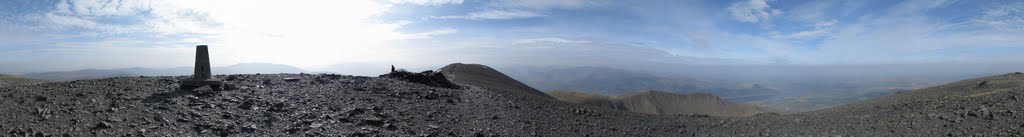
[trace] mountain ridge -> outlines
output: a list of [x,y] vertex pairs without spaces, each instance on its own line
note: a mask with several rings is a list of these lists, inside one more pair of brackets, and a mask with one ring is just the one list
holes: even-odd
[[581,67],[555,68],[527,68],[525,67],[508,69],[507,74],[531,86],[544,91],[562,90],[577,91],[583,91],[612,96],[616,96],[636,91],[641,91],[652,90],[679,93],[687,93],[700,92],[711,93],[730,100],[738,102],[746,102],[772,99],[781,93],[781,91],[754,83],[717,82],[712,82],[681,76],[664,76],[653,73],[648,73],[631,70],[601,67],[585,66]]
[[625,111],[649,114],[669,115],[676,114],[702,114],[712,116],[739,117],[750,116],[763,113],[779,113],[779,110],[743,103],[734,103],[723,99],[713,94],[697,92],[698,93],[686,93],[682,94],[660,91],[647,91],[633,92],[618,96],[607,96],[582,92],[562,91],[552,91],[546,93],[560,100],[577,104],[595,106]]

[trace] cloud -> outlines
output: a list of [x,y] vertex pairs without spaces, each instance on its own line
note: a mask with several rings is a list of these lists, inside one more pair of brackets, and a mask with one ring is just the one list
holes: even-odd
[[553,37],[549,37],[547,38],[537,38],[525,39],[517,40],[516,43],[521,44],[581,44],[592,43],[591,41],[583,40],[573,40],[561,38]]
[[448,28],[445,28],[441,29],[424,32],[406,34],[402,34],[405,36],[397,38],[398,39],[425,39],[440,35],[446,35],[456,33],[457,31],[456,29]]
[[919,16],[924,13],[932,10],[938,8],[944,7],[949,5],[955,2],[957,0],[907,0],[892,6],[885,14],[888,16],[900,17],[901,16]]
[[523,19],[548,16],[544,13],[554,9],[577,9],[602,5],[607,2],[599,0],[496,0],[486,4],[482,8],[482,10],[473,11],[464,15],[444,16],[436,16],[430,18],[441,19],[458,19],[481,20],[500,20]]
[[1004,31],[1011,31],[1024,32],[1024,2],[1017,2],[1015,3],[1007,4],[998,6],[987,10],[980,16],[972,20],[972,22],[984,25],[993,28]]
[[733,19],[742,22],[748,22],[753,23],[770,20],[773,17],[781,14],[781,10],[771,8],[771,6],[764,0],[749,0],[747,1],[741,1],[733,3],[727,8],[728,12],[732,15]]
[[463,0],[389,0],[389,2],[397,4],[407,4],[426,5],[436,5],[455,4],[459,4],[463,3]]
[[66,15],[88,16],[92,16],[96,17],[101,16],[125,16],[137,14],[139,11],[146,10],[149,1],[131,1],[109,0],[89,0],[85,1],[61,1],[57,3],[55,13]]
[[690,33],[686,33],[686,39],[687,39],[699,48],[708,48],[709,46],[708,34],[706,34],[702,32],[688,32]]
[[529,11],[519,10],[487,10],[483,11],[473,12],[466,15],[458,16],[446,16],[436,17],[434,18],[447,19],[460,19],[481,20],[498,20],[519,19],[539,17],[545,16],[544,15],[537,13]]
[[816,22],[824,20],[827,18],[829,11],[838,1],[809,1],[806,3],[800,4],[795,7],[791,9],[787,10],[786,14],[790,19],[803,22]]
[[[919,62],[965,61],[978,62],[1001,60],[1001,58],[977,58],[971,56],[996,56],[985,54],[995,53],[996,49],[1004,50],[1009,49],[1019,50],[1021,48],[1018,43],[1024,42],[1024,34],[990,29],[972,30],[966,30],[950,27],[960,23],[939,22],[927,19],[917,18],[889,18],[883,17],[850,24],[836,30],[832,37],[823,41],[820,49],[813,53],[819,59],[814,62],[848,63],[852,64],[865,63],[896,63]],[[987,51],[985,52],[971,52],[973,51]]]
[[839,21],[835,20],[830,20],[832,21],[826,21],[818,22],[813,24],[813,29],[789,34],[782,34],[772,36],[775,38],[782,39],[807,39],[818,38],[826,35],[830,33],[835,25]]
[[559,9],[575,9],[594,6],[598,6],[607,3],[607,1],[601,0],[499,0],[489,5],[490,7],[511,8],[536,9],[536,10]]
[[[552,37],[543,37],[515,40],[509,42],[493,39],[477,39],[443,44],[454,44],[454,46],[443,48],[433,48],[434,46],[427,46],[431,48],[415,49],[425,54],[415,55],[410,58],[417,58],[419,63],[426,62],[432,62],[440,64],[455,62],[470,62],[486,64],[515,65],[531,65],[546,66],[550,65],[563,66],[621,66],[689,63],[700,64],[713,62],[711,58],[702,58],[673,54],[661,49],[639,43],[625,42],[615,42],[611,40],[588,40]],[[447,56],[435,56],[440,53]]]
[[[2,27],[0,35],[15,34],[27,35],[31,41],[18,42],[17,45],[33,46],[24,50],[32,55],[3,52],[0,56],[16,58],[23,57],[39,60],[71,60],[83,65],[68,66],[82,68],[191,66],[187,59],[169,58],[190,49],[195,45],[210,45],[214,65],[227,65],[242,62],[263,62],[285,64],[304,67],[350,62],[364,62],[390,59],[409,51],[395,50],[390,43],[397,41],[427,39],[442,35],[457,33],[456,29],[450,28],[418,29],[419,31],[398,31],[409,21],[391,21],[378,19],[380,15],[388,13],[392,3],[370,0],[362,0],[256,1],[245,0],[233,1],[180,0],[166,1],[161,0],[143,1],[79,1],[68,0],[41,6],[49,8],[38,12],[27,12],[10,21],[5,16],[3,23],[16,23]],[[96,53],[103,58],[134,58],[117,64],[108,64],[94,58],[74,58],[72,52],[51,49],[72,49]],[[133,56],[143,52],[162,56]],[[142,43],[111,42],[131,39]],[[116,45],[118,50],[106,50]],[[165,64],[153,64],[154,60]],[[26,19],[33,21],[18,21]]]

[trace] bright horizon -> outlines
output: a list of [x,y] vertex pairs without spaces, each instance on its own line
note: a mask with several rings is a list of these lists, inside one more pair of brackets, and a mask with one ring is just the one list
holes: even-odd
[[330,71],[332,66],[348,64],[393,64],[408,68],[441,66],[455,62],[512,65],[550,66],[554,65],[621,66],[661,64],[697,65],[772,65],[827,66],[892,64],[952,64],[963,63],[1020,64],[1024,47],[1024,1],[956,1],[952,0],[868,1],[825,1],[803,2],[768,0],[699,1],[531,0],[493,0],[473,1],[451,0],[228,1],[174,0],[104,1],[13,0],[0,2],[0,63],[5,64],[0,73],[7,73],[140,67],[159,68],[192,66],[195,45],[209,45],[213,67],[255,62],[292,65],[310,71]]

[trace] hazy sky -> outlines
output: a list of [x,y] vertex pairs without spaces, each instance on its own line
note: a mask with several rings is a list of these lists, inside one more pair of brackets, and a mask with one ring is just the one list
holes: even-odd
[[554,64],[599,65],[638,63],[721,64],[771,64],[826,65],[930,63],[943,62],[1019,62],[1024,56],[1024,1],[954,0],[835,0],[813,1],[763,0],[714,0],[700,1],[678,0],[434,0],[328,0],[318,1],[296,0],[169,0],[165,1],[129,0],[80,0],[66,1],[44,0],[2,0],[0,7],[0,73],[83,69],[89,68],[164,67],[191,66],[195,45],[209,45],[214,66],[253,62],[287,64],[315,71],[336,64],[376,63],[427,66],[459,62],[516,65],[547,65]]

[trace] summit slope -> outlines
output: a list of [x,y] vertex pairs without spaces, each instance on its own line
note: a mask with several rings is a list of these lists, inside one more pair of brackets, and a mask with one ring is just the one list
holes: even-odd
[[550,99],[554,99],[552,97],[540,91],[518,81],[488,66],[477,64],[470,64],[455,63],[442,67],[439,71],[443,73],[450,80],[455,83],[465,85],[473,86],[493,90],[522,93]]

